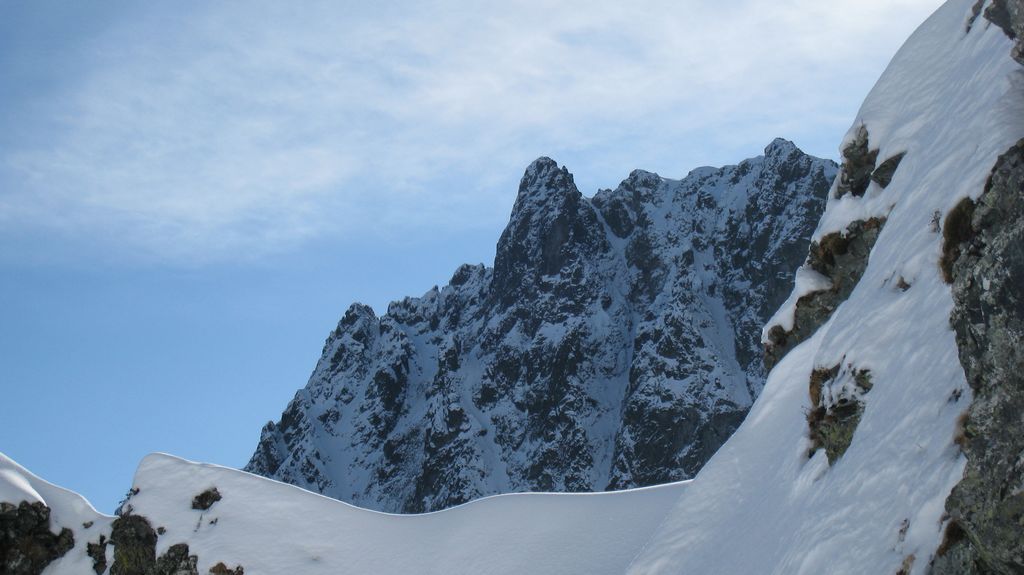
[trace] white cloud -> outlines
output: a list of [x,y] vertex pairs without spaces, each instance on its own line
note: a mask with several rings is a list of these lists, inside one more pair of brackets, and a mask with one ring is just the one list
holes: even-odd
[[60,127],[36,145],[1,149],[0,228],[8,232],[50,230],[70,239],[96,238],[157,259],[188,262],[257,257],[330,234],[382,233],[401,227],[499,226],[525,163],[543,153],[569,164],[585,192],[613,184],[636,166],[679,177],[698,164],[737,161],[777,135],[792,138],[813,152],[831,154],[862,98],[900,42],[938,5],[935,0],[744,1],[725,4],[691,0],[668,2],[434,2],[352,7],[334,3],[291,5],[220,4],[129,15],[90,45],[81,80],[65,88],[48,113],[61,116]]

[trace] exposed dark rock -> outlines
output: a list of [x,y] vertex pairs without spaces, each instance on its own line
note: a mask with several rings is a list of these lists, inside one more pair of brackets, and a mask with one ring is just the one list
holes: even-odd
[[931,575],[949,574],[964,575],[989,575],[994,572],[979,561],[976,549],[958,522],[953,520],[947,522],[943,531],[943,537],[930,565],[929,571]]
[[906,153],[900,153],[883,161],[871,174],[871,180],[875,182],[884,189],[889,185],[896,171],[904,157]]
[[810,268],[832,280],[834,290],[847,296],[858,282],[866,267],[870,252],[885,221],[882,217],[853,222],[842,232],[837,232],[826,235],[819,241],[811,244],[807,262]]
[[193,498],[191,504],[191,508],[195,510],[209,510],[214,504],[223,498],[216,487],[213,487],[204,491]]
[[107,566],[106,549],[109,543],[107,539],[106,535],[101,534],[97,542],[87,542],[87,554],[93,561],[93,570],[98,575],[102,575],[106,570]]
[[63,556],[74,547],[74,537],[71,529],[63,528],[58,534],[52,533],[50,525],[50,509],[42,503],[22,501],[16,505],[8,502],[0,502],[0,572],[11,575],[38,575],[53,561]]
[[[696,473],[742,422],[746,414],[745,410],[724,410],[709,416],[694,408],[684,405],[645,405],[638,400],[629,403],[624,418],[624,427],[630,432],[632,441],[621,453],[615,464],[621,471],[613,477],[606,489],[612,490],[627,488],[634,484],[649,485],[692,478]],[[630,477],[633,483],[624,483],[620,477]]]
[[976,0],[975,4],[972,6],[971,15],[968,20],[965,31],[969,33],[979,18],[982,14],[982,10],[986,1],[987,0]]
[[866,127],[862,125],[855,136],[854,140],[842,150],[843,162],[840,169],[836,193],[836,198],[841,198],[846,195],[863,196],[869,186],[879,150],[870,150],[869,145],[869,135]]
[[155,550],[158,536],[146,518],[138,515],[124,515],[114,520],[111,526],[110,544],[114,545],[114,560],[110,570],[111,575],[147,575],[157,559]]
[[861,124],[853,140],[842,151],[843,161],[838,178],[835,197],[840,198],[848,194],[858,197],[864,196],[872,180],[884,189],[888,186],[906,153],[905,152],[889,157],[876,167],[879,150],[870,148],[868,129]]
[[765,364],[768,371],[790,350],[809,337],[826,322],[838,306],[847,299],[866,269],[871,251],[885,222],[884,217],[852,222],[844,232],[831,233],[811,245],[807,260],[804,265],[828,278],[832,284],[830,288],[805,294],[797,301],[794,316],[793,330],[787,331],[777,324],[769,329],[765,349]]
[[1016,45],[1012,52],[1012,56],[1020,63],[1024,65],[1024,3],[1019,0],[994,0],[985,11],[985,17],[1003,30],[1010,39],[1016,41]]
[[122,515],[111,524],[111,535],[109,541],[102,536],[97,543],[88,543],[88,553],[94,563],[94,569],[98,575],[102,574],[106,566],[105,551],[107,545],[114,545],[114,561],[108,572],[112,575],[198,575],[198,556],[189,554],[189,545],[182,543],[171,545],[164,554],[157,557],[156,552],[159,531],[154,530],[147,518],[139,515]]
[[219,562],[210,569],[209,573],[216,575],[244,575],[244,571],[243,567],[239,565],[232,569],[226,566],[223,562]]
[[999,158],[984,191],[971,210],[962,210],[963,218],[970,211],[967,229],[956,232],[959,250],[950,267],[954,302],[951,324],[955,330],[960,360],[975,397],[962,424],[961,447],[968,461],[964,476],[946,501],[946,510],[962,535],[946,545],[948,552],[936,559],[933,569],[938,574],[969,572],[967,566],[979,573],[1024,573],[1024,457],[1024,343],[1024,229],[1024,139]]
[[830,368],[820,368],[813,371],[810,379],[809,390],[811,405],[807,418],[812,446],[810,456],[818,449],[825,449],[830,465],[835,463],[846,451],[852,442],[854,433],[862,416],[864,407],[861,397],[873,388],[869,371],[848,366],[841,370],[840,364]]
[[168,548],[164,555],[160,556],[152,568],[147,575],[198,575],[197,563],[198,559],[196,555],[189,555],[189,548],[187,544],[175,544]]

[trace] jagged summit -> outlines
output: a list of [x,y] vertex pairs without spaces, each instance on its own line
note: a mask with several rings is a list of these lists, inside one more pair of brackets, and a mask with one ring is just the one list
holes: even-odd
[[524,174],[523,181],[543,177],[543,174],[551,174],[559,172],[568,172],[564,166],[560,168],[558,162],[547,156],[540,156],[529,164],[526,169]]
[[[574,182],[572,174],[564,166],[560,167],[557,162],[547,157],[540,157],[532,162],[526,169],[520,183],[517,197],[516,206],[529,202],[542,202],[553,196],[564,194],[579,194]],[[513,207],[513,214],[520,210],[516,207]]]
[[740,422],[763,383],[758,329],[789,288],[837,166],[781,143],[772,144],[789,159],[752,158],[736,166],[702,169],[679,181],[636,169],[618,186],[587,199],[575,186],[571,172],[547,157],[537,159],[525,170],[509,223],[498,240],[494,267],[462,265],[447,286],[393,303],[379,319],[369,310],[353,307],[329,338],[311,380],[286,409],[279,424],[268,425],[247,469],[371,508],[405,512],[435,510],[488,494],[524,490],[591,491],[653,484],[692,476]]
[[775,138],[764,150],[764,157],[769,158],[786,158],[795,153],[802,153],[795,143],[789,140],[782,138]]

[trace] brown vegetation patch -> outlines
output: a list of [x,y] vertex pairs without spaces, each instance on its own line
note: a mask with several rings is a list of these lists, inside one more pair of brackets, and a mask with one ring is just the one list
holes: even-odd
[[954,546],[962,541],[966,538],[966,533],[961,526],[956,520],[952,520],[947,523],[944,533],[942,541],[936,552],[936,556],[941,557],[945,556]]
[[961,245],[973,236],[971,222],[976,206],[974,201],[969,198],[963,198],[946,216],[943,228],[943,245],[940,265],[945,283],[953,284],[953,265],[961,254]]

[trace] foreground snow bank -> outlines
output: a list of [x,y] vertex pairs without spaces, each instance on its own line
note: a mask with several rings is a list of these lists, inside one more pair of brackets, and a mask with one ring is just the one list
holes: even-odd
[[[232,568],[240,564],[247,575],[266,573],[336,574],[341,573],[403,574],[408,573],[624,573],[686,486],[686,482],[615,493],[579,494],[521,494],[494,496],[445,511],[421,515],[393,515],[365,510],[285,484],[224,467],[195,463],[158,453],[145,458],[138,468],[129,502],[132,514],[145,517],[159,534],[155,554],[162,556],[171,546],[184,542],[198,559],[198,573],[205,573],[220,561]],[[86,554],[86,542],[96,542],[101,534],[109,539],[111,518],[99,514],[79,496],[42,481],[7,458],[0,456],[0,501],[42,501],[53,509],[54,525],[74,527],[76,546],[45,573],[91,573],[92,561]],[[193,509],[192,498],[214,487],[222,497],[206,510]],[[90,520],[94,525],[86,530],[81,526]],[[113,560],[113,551],[108,551],[108,566]]]
[[[167,530],[158,543],[157,554],[176,542],[186,542],[200,559],[199,570],[203,572],[216,561],[244,565],[246,574],[253,573],[623,573],[685,487],[685,483],[611,494],[521,494],[490,497],[445,511],[421,515],[392,515],[360,509],[295,487],[219,466],[195,464],[166,455],[151,455],[141,463],[134,482],[139,491],[130,501],[134,511]],[[223,498],[204,513],[191,508],[192,497],[215,486]]]

